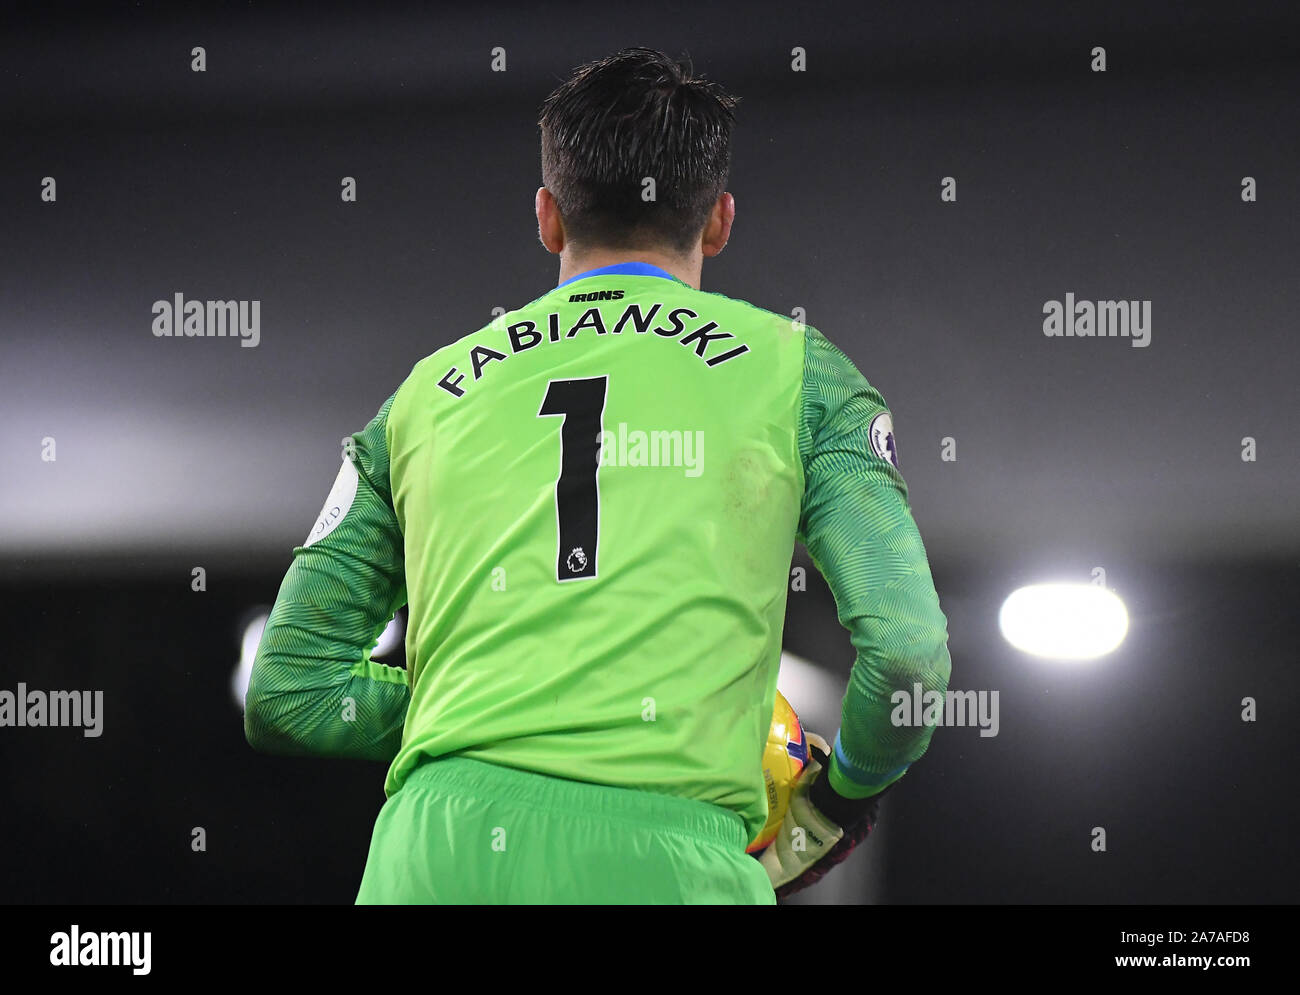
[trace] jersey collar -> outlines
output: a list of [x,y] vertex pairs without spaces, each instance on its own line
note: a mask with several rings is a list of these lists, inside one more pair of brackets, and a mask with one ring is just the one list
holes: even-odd
[[676,281],[674,276],[661,268],[648,263],[632,261],[593,269],[576,275],[558,284],[557,289],[579,280],[597,276],[614,275],[631,275],[660,277]]

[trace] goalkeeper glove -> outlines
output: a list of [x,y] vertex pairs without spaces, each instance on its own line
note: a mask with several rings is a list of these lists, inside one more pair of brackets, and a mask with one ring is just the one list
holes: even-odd
[[785,898],[816,883],[869,835],[877,820],[880,799],[892,788],[893,784],[867,799],[848,799],[833,790],[827,772],[831,748],[819,735],[807,733],[810,760],[793,788],[789,805],[776,838],[759,856],[778,898]]

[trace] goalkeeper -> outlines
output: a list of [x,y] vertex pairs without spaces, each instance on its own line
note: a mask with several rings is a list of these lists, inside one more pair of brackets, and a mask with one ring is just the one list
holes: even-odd
[[[658,52],[632,48],[580,69],[545,100],[540,117],[543,184],[534,202],[541,243],[560,258],[558,286],[422,360],[351,443],[319,519],[293,557],[260,643],[246,700],[245,733],[253,747],[272,752],[375,759],[390,765],[357,903],[771,903],[821,876],[870,831],[877,799],[925,752],[933,729],[891,725],[893,691],[945,691],[950,671],[945,622],[897,464],[891,416],[881,396],[819,331],[739,300],[699,290],[702,263],[727,245],[736,208],[727,187],[735,99]],[[857,652],[836,737],[802,780],[780,836],[758,862],[744,852],[768,814],[760,759],[773,709],[791,556],[800,538],[828,582]],[[370,660],[377,636],[402,604],[409,604],[405,669]]]

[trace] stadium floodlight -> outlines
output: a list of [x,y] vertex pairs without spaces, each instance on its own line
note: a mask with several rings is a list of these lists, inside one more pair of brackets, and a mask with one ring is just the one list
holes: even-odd
[[1117,648],[1125,638],[1128,627],[1128,613],[1123,601],[1113,592],[1095,584],[1077,583],[1049,583],[1022,587],[1007,597],[1000,610],[999,625],[1004,638],[1015,648],[1034,656],[1060,660],[1089,660],[1108,654]]

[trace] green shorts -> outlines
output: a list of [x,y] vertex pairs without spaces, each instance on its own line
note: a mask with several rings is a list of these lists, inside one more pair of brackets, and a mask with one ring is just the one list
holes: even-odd
[[455,756],[421,763],[382,808],[376,823],[356,904],[775,904],[774,892],[760,863],[744,852],[747,841],[743,823],[737,813],[706,803],[685,798],[567,780]]

